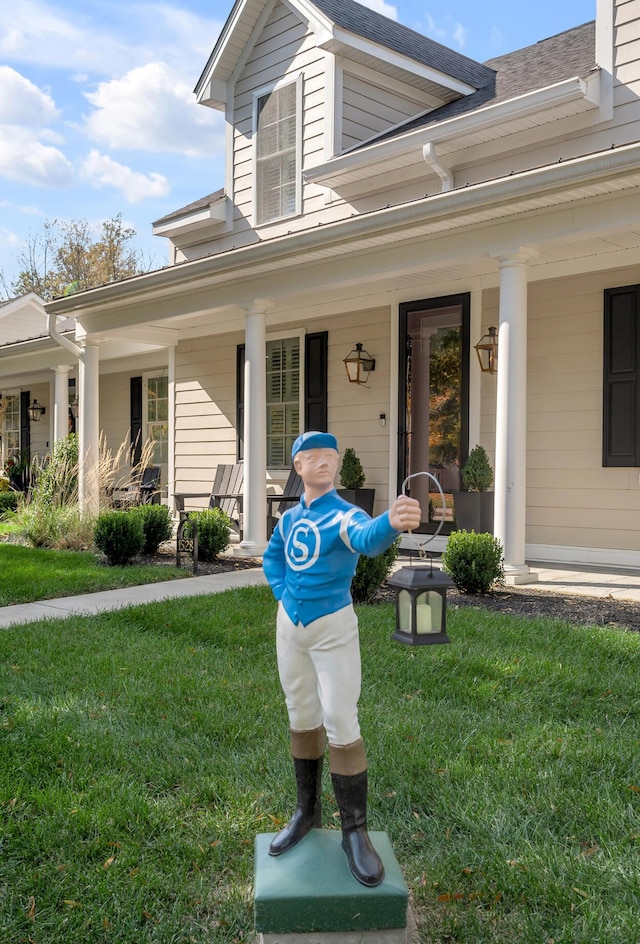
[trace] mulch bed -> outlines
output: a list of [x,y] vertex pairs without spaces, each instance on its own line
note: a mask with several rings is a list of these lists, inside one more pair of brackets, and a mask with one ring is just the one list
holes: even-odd
[[[640,632],[640,604],[610,597],[604,599],[576,594],[564,594],[560,592],[529,588],[525,585],[501,589],[487,594],[467,595],[454,589],[447,592],[447,608],[468,607],[514,616],[541,617],[561,620],[580,625],[617,627]],[[394,598],[393,591],[384,585],[375,598],[382,602],[391,602]]]
[[[574,624],[617,627],[640,632],[640,604],[610,597],[604,599],[575,594],[566,594],[523,585],[499,589],[488,594],[466,595],[454,589],[447,592],[448,608],[469,607],[513,616],[542,617],[563,620]],[[198,576],[261,567],[261,560],[237,557],[227,554],[212,563],[199,563]],[[162,563],[175,566],[175,548],[172,544],[162,546],[155,557],[147,559],[139,558],[142,563]],[[396,596],[393,591],[384,584],[374,598],[374,603],[393,602]],[[190,560],[185,557],[182,563],[188,567],[192,566]]]

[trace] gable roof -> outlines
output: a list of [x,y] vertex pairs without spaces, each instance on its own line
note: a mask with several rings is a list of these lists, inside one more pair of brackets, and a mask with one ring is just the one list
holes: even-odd
[[414,130],[435,125],[447,119],[471,112],[487,104],[496,104],[557,83],[575,76],[583,77],[596,68],[595,55],[595,21],[591,21],[521,49],[487,61],[486,65],[493,70],[493,81],[474,93],[446,104],[355,146],[352,150],[360,150],[372,144],[395,138]]
[[[469,92],[487,85],[493,78],[493,70],[488,66],[477,62],[353,0],[280,0],[288,7],[296,11],[303,20],[311,22],[319,37],[319,46],[333,51],[358,50],[379,61],[396,56],[408,74],[415,70],[428,70],[458,84],[457,92]],[[252,41],[253,33],[267,5],[266,0],[236,0],[194,91],[199,100],[217,107],[223,106],[226,84],[238,62]]]
[[336,25],[354,34],[424,65],[428,65],[479,89],[493,79],[493,69],[467,57],[353,0],[313,0],[313,5],[328,16]]

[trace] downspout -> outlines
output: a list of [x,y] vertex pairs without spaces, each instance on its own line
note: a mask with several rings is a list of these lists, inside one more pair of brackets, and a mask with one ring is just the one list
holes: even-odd
[[436,147],[433,142],[429,142],[423,145],[423,157],[425,161],[438,175],[442,181],[442,187],[441,192],[446,192],[454,189],[454,179],[452,171],[443,164],[437,153]]
[[56,314],[49,312],[48,319],[48,331],[49,335],[55,343],[64,348],[74,356],[81,360],[84,351],[81,347],[59,333],[56,326]]

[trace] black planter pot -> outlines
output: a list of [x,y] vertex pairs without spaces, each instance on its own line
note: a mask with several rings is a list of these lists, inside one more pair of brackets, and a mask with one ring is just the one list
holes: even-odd
[[494,533],[494,492],[471,492],[457,491],[453,493],[456,528],[460,530],[471,531],[478,533]]
[[340,496],[347,501],[361,508],[372,516],[375,496],[375,489],[364,488],[358,489],[346,489],[340,488],[336,490]]

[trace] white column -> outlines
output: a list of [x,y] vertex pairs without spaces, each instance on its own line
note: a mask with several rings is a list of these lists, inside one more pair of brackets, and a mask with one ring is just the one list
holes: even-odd
[[504,546],[505,576],[508,583],[536,582],[537,576],[525,563],[527,391],[527,264],[533,254],[523,249],[498,256],[500,264],[500,287],[496,421],[495,476],[495,534]]
[[68,376],[72,368],[68,365],[61,365],[54,368],[54,405],[53,428],[53,439],[54,443],[66,438],[69,432],[68,419],[69,404],[68,387]]
[[244,556],[261,556],[267,545],[266,524],[267,507],[266,498],[266,311],[269,305],[256,303],[252,308],[246,310],[245,333],[244,402],[245,407],[244,424],[244,475],[243,498],[243,539],[235,549],[235,553]]
[[80,511],[98,515],[99,508],[99,344],[93,341],[85,341],[82,345],[82,352],[79,362],[79,497]]
[[175,402],[175,393],[176,389],[175,374],[175,347],[171,345],[168,349],[168,452],[167,461],[168,465],[167,504],[170,509],[174,509],[175,475],[175,443],[176,439]]
[[468,438],[469,450],[481,442],[481,399],[482,395],[481,380],[482,373],[476,353],[472,346],[483,336],[482,324],[482,292],[479,288],[471,291],[470,306],[470,325],[471,347],[469,355],[469,429]]

